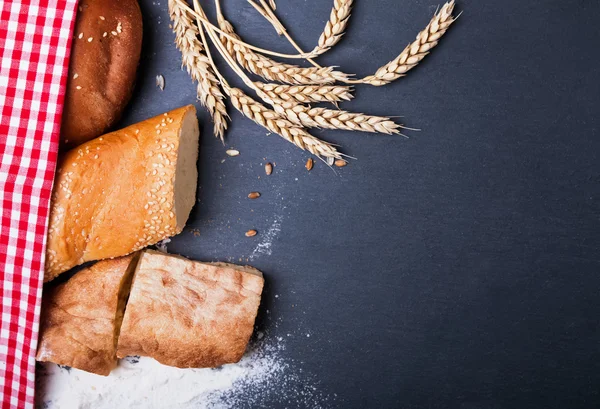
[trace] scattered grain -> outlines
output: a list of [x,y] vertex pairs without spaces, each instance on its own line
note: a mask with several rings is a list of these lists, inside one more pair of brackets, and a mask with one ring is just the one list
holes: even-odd
[[334,165],[338,167],[345,167],[347,164],[348,163],[344,160],[340,159],[336,160],[335,159]]
[[245,234],[246,237],[253,237],[257,235],[257,231],[253,229],[248,231]]
[[265,171],[266,175],[271,175],[273,170],[273,167],[271,163],[267,163],[265,166]]
[[240,152],[236,150],[231,149],[226,151],[226,154],[232,157],[237,156],[241,153]]
[[309,158],[307,161],[305,166],[308,171],[312,170],[313,166],[314,166],[314,162],[312,158]]
[[256,199],[260,197],[261,196],[259,192],[250,192],[252,193],[248,194],[248,198],[251,199]]
[[156,78],[156,86],[158,86],[162,92],[163,89],[164,91],[165,85],[165,80],[163,76],[161,75],[157,75]]

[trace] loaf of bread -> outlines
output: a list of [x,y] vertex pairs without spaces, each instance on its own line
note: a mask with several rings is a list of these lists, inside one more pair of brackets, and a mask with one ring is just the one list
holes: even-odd
[[189,105],[94,139],[66,153],[59,165],[54,185],[51,207],[46,258],[45,281],[49,281],[61,273],[87,261],[123,256],[181,232],[196,199],[198,139],[199,131],[195,107]]
[[102,375],[108,375],[117,364],[116,349],[118,334],[136,261],[134,255],[120,258],[101,261],[79,272],[68,281],[44,292],[41,313],[39,342],[36,359],[69,366]]
[[142,46],[142,17],[137,0],[81,0],[79,4],[72,47],[61,130],[61,140],[66,147],[74,147],[106,132],[120,117],[131,96],[134,85]]
[[135,272],[130,295],[118,341],[117,356],[138,355],[152,357],[162,364],[184,368],[216,367],[228,363],[238,362],[242,357],[253,330],[255,319],[259,305],[264,281],[261,272],[251,267],[242,267],[221,263],[211,264],[196,262],[180,257],[148,250],[143,252]]

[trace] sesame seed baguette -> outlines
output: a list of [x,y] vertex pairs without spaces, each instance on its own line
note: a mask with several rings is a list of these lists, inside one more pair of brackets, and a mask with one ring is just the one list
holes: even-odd
[[142,47],[143,27],[142,15],[137,0],[81,0],[78,4],[78,9],[72,43],[72,47],[61,130],[61,138],[62,148],[70,149],[107,132],[120,118],[133,92]]
[[197,180],[196,162],[197,158],[199,130],[194,106],[189,105],[94,139],[66,153],[59,166],[55,180],[50,217],[44,281],[48,281],[73,267],[88,261],[117,257],[128,254],[181,232],[194,205]]

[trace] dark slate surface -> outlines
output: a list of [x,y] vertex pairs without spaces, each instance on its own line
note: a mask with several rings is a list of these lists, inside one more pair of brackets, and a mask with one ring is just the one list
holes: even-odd
[[[308,155],[230,110],[233,121],[225,144],[242,152],[238,158],[227,158],[224,146],[213,137],[206,112],[199,110],[203,133],[200,158],[199,202],[185,231],[169,245],[169,250],[195,259],[247,261],[265,272],[268,280],[258,326],[272,335],[286,337],[285,358],[295,363],[317,388],[328,399],[324,406],[351,408],[588,408],[600,406],[600,336],[598,328],[600,280],[598,107],[600,100],[597,19],[600,9],[597,1],[459,1],[458,9],[465,12],[429,57],[404,79],[384,88],[358,87],[355,101],[342,105],[349,110],[401,116],[407,125],[423,129],[409,138],[317,130],[315,134],[343,146],[343,151],[359,159],[336,174],[319,162],[309,174],[303,167]],[[347,37],[321,61],[364,76],[395,56],[426,24],[438,4],[429,1],[357,0]],[[145,24],[145,50],[135,98],[122,124],[131,123],[195,100],[194,87],[180,67],[180,56],[173,44],[165,1],[142,1]],[[306,50],[314,45],[330,11],[331,1],[277,0],[280,16]],[[225,13],[248,42],[286,52],[293,51],[245,1],[224,0]],[[275,387],[259,400],[262,407],[313,407],[302,400],[286,399],[287,389]],[[264,177],[264,159],[277,164],[272,177]],[[154,84],[157,73],[165,76],[167,88],[161,93]],[[244,238],[244,232],[252,227],[261,232],[254,239]],[[245,196],[256,189],[263,196],[251,202]],[[203,2],[212,17],[212,2]]]

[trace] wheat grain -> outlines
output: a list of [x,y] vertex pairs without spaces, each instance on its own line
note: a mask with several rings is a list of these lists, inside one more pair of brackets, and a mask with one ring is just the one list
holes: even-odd
[[243,91],[237,88],[227,88],[226,86],[225,90],[228,94],[232,105],[245,116],[272,132],[281,136],[301,149],[306,150],[318,157],[323,158],[330,158],[341,159],[342,155],[337,150],[334,146],[311,135],[304,129],[292,123],[278,114],[274,111],[267,108],[250,97],[246,95]]
[[[348,75],[341,72],[335,71],[333,67],[313,67],[305,68],[290,64],[281,63],[257,53],[240,44],[237,44],[225,37],[221,35],[221,41],[228,51],[238,62],[243,68],[269,81],[273,81],[296,85],[327,84],[331,84],[338,80],[349,79]],[[219,27],[225,32],[239,39],[231,24],[223,18],[218,18]]]
[[376,133],[393,134],[400,134],[399,130],[402,126],[393,122],[390,118],[378,116],[367,115],[360,113],[354,113],[346,111],[321,108],[314,108],[288,101],[273,100],[263,93],[259,92],[260,96],[273,106],[274,111],[287,119],[294,124],[307,127],[315,127],[329,129],[338,129]]
[[180,0],[169,0],[169,12],[173,25],[173,31],[176,37],[175,42],[182,55],[182,66],[185,67],[192,79],[198,83],[197,90],[197,95],[203,106],[205,106],[213,118],[214,126],[214,134],[222,140],[224,139],[224,134],[227,127],[227,120],[228,116],[224,101],[224,97],[219,87],[219,82],[211,66],[208,58],[204,52],[202,45],[198,40],[199,30],[186,10],[181,5]]
[[254,82],[255,86],[268,95],[272,99],[277,99],[285,101],[305,103],[316,102],[327,102],[334,103],[342,101],[350,101],[353,97],[352,92],[352,88],[348,86],[324,85],[314,86],[316,85],[293,85],[265,84],[261,82]]
[[330,14],[330,18],[326,24],[325,28],[319,39],[318,44],[310,54],[320,55],[327,51],[332,47],[339,42],[344,33],[351,14],[352,0],[334,0],[334,5]]
[[413,68],[428,54],[431,49],[437,45],[439,40],[445,33],[448,28],[455,20],[451,15],[456,1],[452,1],[445,3],[438,13],[436,13],[426,28],[418,34],[415,41],[407,46],[398,57],[388,63],[377,70],[376,74],[363,78],[360,82],[376,86],[381,86],[389,83],[401,77],[405,76],[406,72]]

